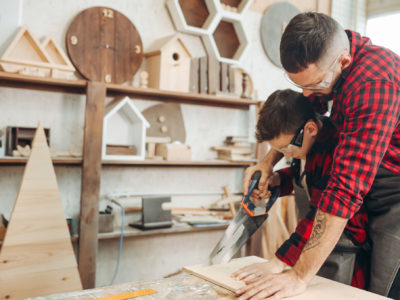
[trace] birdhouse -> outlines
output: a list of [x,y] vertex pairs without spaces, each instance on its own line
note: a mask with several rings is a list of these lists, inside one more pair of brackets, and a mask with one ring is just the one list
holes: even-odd
[[174,36],[170,36],[156,41],[148,50],[145,54],[148,74],[149,72],[149,87],[164,90],[187,92],[189,91],[190,63],[192,56],[184,44],[178,34]]
[[145,160],[145,146],[146,130],[150,125],[133,103],[129,97],[124,97],[126,98],[113,100],[106,108],[103,126],[103,134],[102,157],[103,160]]

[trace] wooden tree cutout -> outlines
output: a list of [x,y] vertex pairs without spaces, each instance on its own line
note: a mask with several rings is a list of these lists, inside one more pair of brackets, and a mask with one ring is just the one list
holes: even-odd
[[31,154],[27,163],[18,195],[10,220],[0,255],[0,299],[17,299],[78,290],[82,288],[77,266],[64,214],[55,174],[43,128],[39,123],[33,143]]

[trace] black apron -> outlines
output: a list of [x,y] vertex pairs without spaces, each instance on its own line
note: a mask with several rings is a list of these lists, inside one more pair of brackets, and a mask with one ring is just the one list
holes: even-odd
[[368,194],[364,197],[364,202],[367,208],[369,216],[369,234],[372,241],[372,257],[371,262],[370,291],[395,299],[400,299],[400,273],[399,269],[400,261],[400,176],[380,167],[377,173],[372,186]]

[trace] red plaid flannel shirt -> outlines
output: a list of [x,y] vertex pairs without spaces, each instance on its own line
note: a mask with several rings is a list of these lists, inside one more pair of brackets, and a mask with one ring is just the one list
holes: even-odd
[[[400,125],[399,121],[400,107],[400,57],[389,50],[381,47],[372,45],[370,40],[352,31],[346,31],[351,45],[350,52],[352,59],[352,64],[343,71],[333,90],[333,104],[331,112],[331,118],[340,132],[339,141],[334,154],[332,172],[326,188],[321,195],[320,209],[328,213],[345,218],[351,218],[360,208],[364,197],[370,189],[377,171],[380,166],[396,174],[400,174]],[[311,101],[319,108],[320,113],[326,111],[327,104],[317,97],[311,97]]]
[[[327,117],[322,119],[323,125],[318,134],[316,140],[307,156],[305,167],[306,181],[310,198],[310,210],[306,217],[300,221],[295,231],[290,237],[276,252],[276,256],[287,264],[293,266],[296,262],[310,236],[312,229],[315,214],[321,200],[321,194],[326,187],[330,176],[334,151],[339,138],[338,133],[335,127]],[[344,231],[346,235],[350,238],[355,245],[362,245],[366,240],[366,228],[368,220],[367,214],[363,206],[348,222]],[[293,179],[299,180],[299,163],[296,162],[289,168],[282,169],[278,171],[281,179],[281,196],[290,194],[293,190]],[[369,261],[363,256],[358,256],[356,262],[352,285],[361,288],[365,288],[368,275],[368,269]]]

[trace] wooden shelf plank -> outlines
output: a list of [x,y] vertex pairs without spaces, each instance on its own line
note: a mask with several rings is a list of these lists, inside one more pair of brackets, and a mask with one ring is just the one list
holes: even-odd
[[[226,96],[219,96],[204,94],[176,92],[172,91],[164,91],[156,89],[146,88],[136,88],[131,86],[127,86],[115,84],[107,84],[107,95],[112,96],[126,95],[145,100],[163,101],[185,103],[198,105],[217,106],[228,108],[243,109],[248,109],[250,105],[257,105],[259,101]],[[87,80],[67,80],[29,76],[4,72],[0,72],[0,86],[48,91],[56,91],[60,92],[86,94]]]
[[159,161],[155,160],[133,161],[118,161],[108,160],[103,162],[103,166],[117,165],[120,166],[170,166],[177,167],[181,166],[210,167],[246,167],[256,163],[251,161],[225,161],[221,160],[203,161]]
[[140,99],[173,102],[186,103],[200,105],[217,106],[244,109],[248,109],[250,105],[257,105],[259,101],[238,98],[226,96],[217,96],[205,94],[189,93],[166,91],[162,91],[157,89],[147,88],[137,88],[129,86],[125,86],[114,84],[107,84],[107,93],[109,96],[118,95],[127,95],[131,97],[136,97]]
[[[224,225],[206,226],[196,227],[188,225],[180,225],[178,226],[173,226],[170,228],[157,229],[147,230],[142,230],[130,227],[129,226],[124,228],[124,238],[131,237],[143,237],[174,234],[187,233],[203,232],[219,230],[225,230],[229,225]],[[108,233],[98,233],[98,239],[101,240],[112,239],[116,239],[120,237],[120,230],[119,230]],[[72,242],[77,242],[79,238],[76,234],[75,236],[70,237]]]
[[[153,160],[137,161],[116,161],[108,160],[102,162],[102,166],[142,166],[169,167],[167,166],[176,167],[186,167],[190,166],[197,167],[247,167],[256,163],[249,161],[225,161],[221,160],[209,161],[157,161]],[[82,166],[82,158],[55,158],[52,162],[56,165],[71,165]],[[27,163],[27,158],[9,157],[0,158],[0,165],[23,165]]]
[[[54,165],[82,165],[82,159],[76,158],[54,158],[56,159],[52,159]],[[0,165],[22,165],[26,164],[27,160],[27,158],[7,157],[3,157],[5,158],[0,158]]]
[[39,90],[50,91],[55,91],[69,93],[76,93],[85,94],[86,92],[87,80],[66,80],[50,78],[46,78],[30,76],[16,74],[4,72],[0,72],[0,86],[19,88]]

